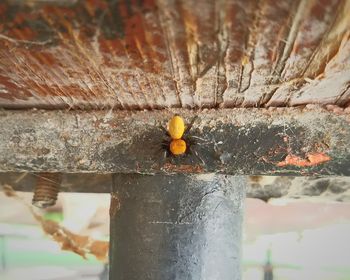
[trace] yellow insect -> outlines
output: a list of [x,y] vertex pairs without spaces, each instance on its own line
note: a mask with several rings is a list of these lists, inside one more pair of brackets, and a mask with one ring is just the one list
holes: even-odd
[[166,133],[170,139],[164,141],[162,147],[169,153],[174,156],[178,156],[183,155],[188,152],[189,144],[186,140],[191,141],[186,138],[185,140],[185,135],[188,130],[185,125],[184,119],[178,115],[175,115],[170,119]]
[[171,141],[170,146],[169,148],[171,153],[174,155],[181,155],[185,153],[187,148],[186,142],[182,139],[175,139]]
[[168,128],[168,132],[170,136],[173,140],[180,139],[181,139],[185,131],[185,126],[183,118],[177,115],[173,116],[169,122]]

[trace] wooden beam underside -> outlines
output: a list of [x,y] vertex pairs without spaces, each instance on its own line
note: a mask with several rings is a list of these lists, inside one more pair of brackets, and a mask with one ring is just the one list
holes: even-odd
[[[331,111],[317,107],[311,108],[237,109],[206,110],[196,111],[183,109],[144,111],[133,112],[127,111],[42,111],[38,110],[18,111],[0,111],[0,172],[10,171],[82,173],[201,173],[247,174],[254,175],[261,174],[330,175],[350,175],[350,115],[348,111],[337,107]],[[186,134],[185,139],[189,146],[189,154],[178,157],[166,157],[162,144],[167,138],[165,130],[168,120],[176,113],[183,116],[187,124],[194,123]]]
[[287,106],[296,106],[306,104],[332,104],[343,107],[350,106],[350,0],[286,0],[280,1],[268,0],[172,1],[168,0],[124,1],[103,0],[71,1],[54,0],[46,1],[20,0],[3,0],[0,4],[0,108],[53,108],[98,109],[111,108],[131,110],[174,108],[219,108]]

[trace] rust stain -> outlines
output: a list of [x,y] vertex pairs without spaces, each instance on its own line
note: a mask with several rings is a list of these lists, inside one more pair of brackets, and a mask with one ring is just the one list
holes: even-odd
[[8,8],[4,5],[6,4],[0,4],[0,14],[2,17],[5,13],[7,9]]
[[249,176],[249,178],[250,182],[255,183],[252,185],[256,184],[259,184],[262,179],[263,181],[263,176]]
[[328,161],[332,159],[329,156],[324,153],[310,153],[306,155],[306,158],[302,158],[298,156],[294,155],[287,155],[287,156],[284,161],[279,162],[276,164],[278,167],[282,167],[290,165],[301,167],[309,167],[318,165]]
[[167,172],[174,172],[193,173],[199,173],[204,172],[204,168],[202,166],[198,165],[177,165],[169,163],[165,163],[162,169]]

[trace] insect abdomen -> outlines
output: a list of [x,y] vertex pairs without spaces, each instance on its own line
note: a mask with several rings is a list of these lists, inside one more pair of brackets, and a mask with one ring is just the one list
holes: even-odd
[[185,126],[184,121],[180,116],[176,115],[169,121],[168,131],[169,133],[171,138],[174,139],[181,139],[181,138],[183,135],[185,130]]

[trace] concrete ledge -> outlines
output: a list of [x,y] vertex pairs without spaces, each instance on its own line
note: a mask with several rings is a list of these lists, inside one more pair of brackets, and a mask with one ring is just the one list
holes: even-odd
[[[246,191],[246,198],[258,198],[267,201],[271,198],[284,198],[308,200],[322,202],[327,201],[350,202],[350,177],[300,177],[286,176],[248,176],[248,181]],[[105,193],[112,193],[112,174],[67,173],[62,174],[61,192]],[[28,173],[7,172],[5,173],[0,173],[0,192],[3,185],[7,184],[11,186],[16,190],[30,192],[34,190],[38,174]],[[201,177],[206,176],[209,178],[215,174],[203,174],[192,175]]]
[[[310,109],[293,108],[261,109],[230,109],[197,111],[180,109],[176,110],[146,111],[133,112],[125,111],[42,111],[35,110],[25,111],[0,111],[0,172],[12,171],[80,173],[144,173],[148,174],[163,173],[209,173],[267,175],[290,174],[302,176],[313,175],[350,175],[350,114],[342,110],[338,112],[329,111],[317,107]],[[169,118],[176,113],[182,115],[188,124],[193,122],[193,127],[186,133],[187,140],[190,145],[190,154],[183,157],[164,157],[161,143],[166,137],[164,129]]]

